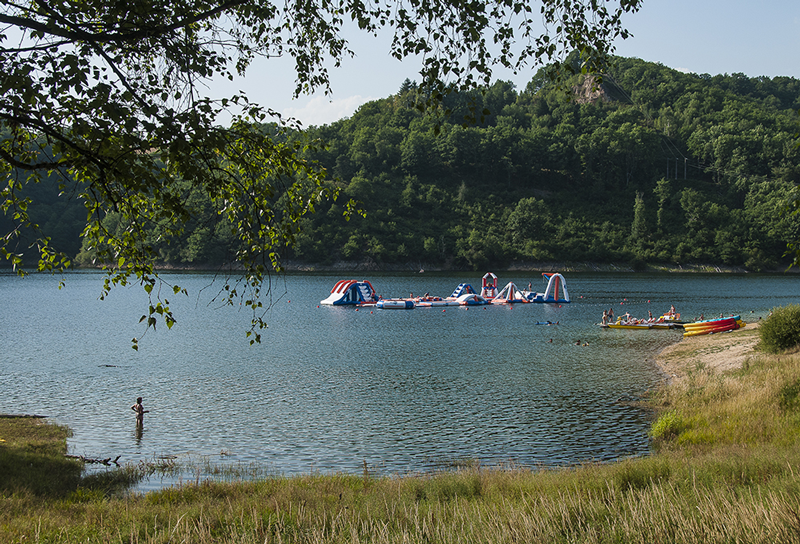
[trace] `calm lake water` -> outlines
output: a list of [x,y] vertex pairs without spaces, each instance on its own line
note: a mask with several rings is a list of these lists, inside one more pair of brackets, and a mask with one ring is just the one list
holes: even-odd
[[[362,472],[364,463],[377,474],[419,472],[477,460],[483,465],[510,463],[526,466],[553,466],[647,454],[649,414],[629,403],[664,379],[653,363],[654,353],[681,338],[680,332],[604,330],[596,325],[604,308],[646,317],[648,309],[658,316],[673,304],[685,316],[741,313],[746,321],[765,316],[772,307],[800,301],[799,276],[726,275],[566,274],[572,304],[429,308],[401,311],[318,306],[339,278],[369,279],[383,297],[429,292],[446,297],[463,280],[479,287],[481,274],[348,275],[290,275],[273,281],[273,299],[261,345],[250,346],[245,336],[251,314],[244,310],[208,304],[219,287],[208,274],[164,275],[188,289],[191,296],[168,296],[178,321],[170,332],[163,325],[141,338],[139,352],[131,350],[131,339],[144,331],[139,319],[148,304],[140,287],[117,289],[101,302],[102,274],[70,273],[60,291],[55,277],[0,275],[0,308],[5,316],[0,333],[0,413],[42,414],[73,429],[69,452],[99,458],[122,456],[120,462],[137,462],[163,456],[203,456],[215,463],[256,463],[278,474]],[[537,274],[501,273],[499,286],[511,281],[543,291],[546,286]],[[142,431],[138,433],[130,406],[142,395],[147,413]],[[146,490],[175,482],[161,480],[142,484]],[[560,325],[535,325],[548,319]]]

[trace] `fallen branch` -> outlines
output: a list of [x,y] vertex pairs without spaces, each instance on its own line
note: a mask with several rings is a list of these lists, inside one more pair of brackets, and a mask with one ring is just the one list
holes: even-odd
[[118,456],[112,460],[111,458],[102,459],[86,457],[82,455],[66,455],[67,458],[78,459],[85,463],[96,464],[102,464],[106,466],[110,466],[113,464],[118,467],[121,465],[117,462],[122,455],[118,455]]

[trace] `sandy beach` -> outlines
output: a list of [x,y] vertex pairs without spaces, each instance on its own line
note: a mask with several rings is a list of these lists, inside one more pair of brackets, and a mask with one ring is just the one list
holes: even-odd
[[757,321],[735,331],[684,338],[678,343],[664,349],[656,359],[656,363],[666,375],[668,383],[678,382],[686,378],[689,373],[703,369],[718,372],[724,372],[740,368],[746,359],[754,354],[755,347],[759,340],[757,329],[760,322]]

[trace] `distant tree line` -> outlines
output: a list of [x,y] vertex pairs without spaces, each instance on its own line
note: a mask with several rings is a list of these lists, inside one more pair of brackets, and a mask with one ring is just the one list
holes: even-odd
[[[787,243],[800,239],[800,219],[784,213],[800,179],[800,149],[797,145],[800,80],[788,77],[750,78],[740,74],[714,76],[689,74],[637,59],[617,58],[615,66],[600,79],[581,76],[578,56],[569,58],[577,75],[552,84],[549,67],[539,71],[522,91],[503,81],[470,93],[450,93],[443,98],[438,116],[425,111],[426,91],[407,79],[395,95],[365,104],[350,118],[305,131],[309,147],[300,155],[327,168],[331,185],[359,203],[365,216],[344,220],[341,200],[324,202],[309,216],[283,257],[303,262],[329,264],[338,261],[371,261],[379,265],[440,266],[477,269],[507,266],[520,261],[576,261],[679,264],[700,263],[737,265],[759,270],[788,264]],[[191,205],[200,212],[178,242],[161,242],[157,223],[147,234],[167,266],[215,266],[229,261],[239,243],[199,191]],[[81,206],[39,196],[40,207],[29,212],[53,236],[53,243],[85,264],[91,263],[94,248],[77,246],[87,216]],[[31,189],[45,193],[56,188],[46,180]],[[104,220],[113,231],[115,219],[112,211]]]

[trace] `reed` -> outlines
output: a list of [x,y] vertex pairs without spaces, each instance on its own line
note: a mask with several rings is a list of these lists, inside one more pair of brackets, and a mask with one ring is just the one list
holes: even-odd
[[654,455],[611,463],[541,470],[504,467],[484,468],[473,466],[437,473],[378,478],[370,475],[316,474],[293,477],[270,476],[252,482],[196,482],[141,495],[112,493],[96,482],[80,481],[69,494],[44,497],[22,487],[3,489],[0,504],[0,542],[237,543],[440,542],[501,543],[521,542],[654,543],[800,542],[800,450],[797,446],[800,416],[800,355],[760,355],[752,357],[742,369],[722,375],[700,368],[684,380],[654,394],[649,402],[661,412],[653,426]]

